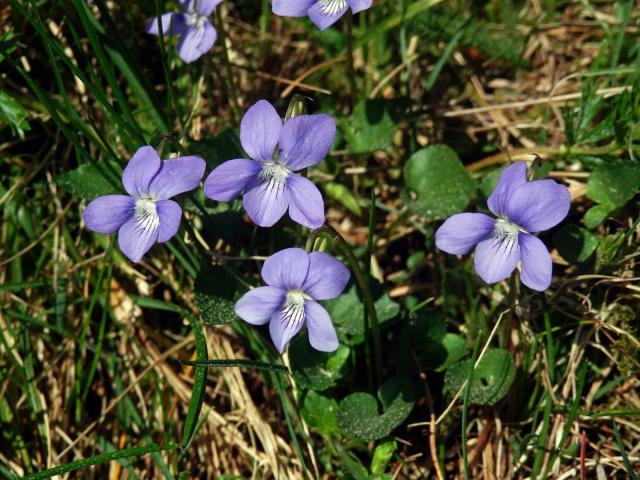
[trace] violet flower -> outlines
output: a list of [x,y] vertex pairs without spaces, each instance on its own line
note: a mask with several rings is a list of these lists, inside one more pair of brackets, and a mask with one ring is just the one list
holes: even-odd
[[349,270],[338,260],[324,253],[318,252],[309,253],[299,248],[289,248],[278,252],[268,258],[264,263],[261,274],[267,286],[251,289],[235,305],[235,313],[245,321],[253,325],[263,325],[269,322],[269,329],[272,340],[279,353],[283,352],[291,339],[299,332],[306,321],[311,346],[317,350],[325,352],[335,351],[339,344],[335,329],[328,313],[317,301],[336,298],[341,294],[349,280]]
[[[165,36],[171,27],[171,33],[180,37],[177,46],[179,56],[185,63],[191,63],[207,52],[213,45],[217,37],[217,32],[208,19],[214,8],[223,0],[179,0],[185,13],[166,13],[161,16],[162,31]],[[154,17],[147,25],[146,32],[155,35],[159,35],[158,24],[158,18]]]
[[356,13],[371,7],[373,0],[273,0],[272,7],[273,14],[284,16],[297,17],[308,16],[316,25],[320,30],[324,30],[330,26],[346,13],[349,7]]
[[204,190],[207,197],[220,201],[229,201],[242,192],[244,208],[255,224],[265,227],[273,226],[288,209],[291,220],[310,228],[316,228],[324,224],[324,203],[321,193],[311,181],[293,172],[318,164],[329,152],[335,137],[336,128],[334,120],[328,115],[299,115],[283,123],[273,106],[265,100],[260,100],[245,113],[240,126],[240,140],[243,148],[251,159],[234,159],[223,163],[213,170],[205,181]]
[[443,251],[453,254],[466,254],[476,245],[474,262],[476,273],[485,281],[490,284],[498,282],[508,277],[521,262],[521,281],[533,290],[542,291],[550,286],[552,274],[552,262],[549,252],[541,240],[530,234],[548,230],[560,222],[567,216],[570,206],[570,194],[566,187],[550,179],[527,182],[526,162],[518,162],[504,170],[495,189],[488,199],[488,208],[499,218],[495,219],[481,213],[464,213],[453,215],[436,231],[436,246]]
[[161,160],[157,152],[150,146],[145,146],[138,149],[126,166],[122,175],[123,186],[129,195],[109,195],[96,198],[85,209],[83,215],[86,226],[93,231],[104,234],[118,233],[118,240],[121,251],[131,260],[137,263],[156,241],[161,243],[166,242],[177,233],[182,215],[181,207],[169,198],[197,187],[204,173],[206,163],[200,157],[190,156]]

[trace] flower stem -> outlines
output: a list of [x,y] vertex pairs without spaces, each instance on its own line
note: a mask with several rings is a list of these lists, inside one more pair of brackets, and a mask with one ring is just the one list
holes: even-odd
[[513,353],[511,347],[512,345],[511,340],[511,336],[515,322],[518,293],[518,285],[516,271],[509,278],[508,282],[509,286],[508,294],[509,312],[506,320],[503,324],[502,332],[499,335],[499,339],[501,347]]
[[353,111],[357,88],[356,81],[354,60],[353,41],[353,15],[351,11],[349,11],[346,17],[345,28],[345,39],[347,48],[348,62],[348,73],[350,84],[349,107],[349,112]]
[[339,233],[329,225],[325,225],[313,231],[308,238],[306,246],[307,251],[311,251],[316,239],[322,235],[324,235],[335,241],[337,245],[347,260],[354,274],[357,283],[361,291],[368,316],[371,321],[371,327],[373,340],[375,365],[375,375],[377,385],[381,383],[382,364],[381,349],[381,341],[379,324],[374,301],[367,279],[356,258],[353,254],[349,245]]

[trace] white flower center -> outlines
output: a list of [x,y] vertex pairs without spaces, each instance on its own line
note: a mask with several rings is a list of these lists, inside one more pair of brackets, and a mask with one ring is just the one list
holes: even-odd
[[503,217],[499,217],[496,221],[493,233],[493,238],[500,243],[502,247],[510,252],[518,245],[518,235],[521,229],[517,224],[511,222],[507,219]]
[[296,328],[299,323],[303,321],[305,316],[304,305],[305,301],[312,299],[303,290],[291,290],[287,292],[282,308],[282,319],[286,324],[286,328]]
[[203,29],[206,21],[207,17],[195,11],[185,13],[186,22],[187,26],[199,30]]
[[270,190],[276,189],[276,195],[279,195],[284,189],[287,176],[292,172],[283,164],[274,160],[264,162],[261,172],[258,175],[258,179],[262,182],[267,182],[269,191]]
[[320,9],[322,14],[327,15],[334,15],[338,13],[342,10],[347,7],[348,0],[319,0]]
[[156,229],[159,224],[159,216],[157,213],[155,199],[148,197],[141,197],[136,200],[134,211],[134,216],[137,220],[136,225],[137,229],[148,231]]

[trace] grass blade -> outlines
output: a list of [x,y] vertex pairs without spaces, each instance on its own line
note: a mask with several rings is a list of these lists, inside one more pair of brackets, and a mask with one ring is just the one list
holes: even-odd
[[86,468],[96,465],[121,459],[135,457],[161,451],[168,451],[176,449],[179,446],[176,444],[163,445],[165,446],[153,445],[142,447],[137,447],[105,453],[61,465],[24,477],[23,480],[41,480],[46,479],[69,472]]
[[[206,387],[207,368],[203,366],[195,366],[195,375],[193,388],[183,432],[182,442],[184,448],[188,448],[193,436],[204,398]],[[195,338],[196,353],[198,361],[208,361],[208,354],[206,340],[199,321],[194,315],[188,314],[186,316],[190,323],[191,328]]]

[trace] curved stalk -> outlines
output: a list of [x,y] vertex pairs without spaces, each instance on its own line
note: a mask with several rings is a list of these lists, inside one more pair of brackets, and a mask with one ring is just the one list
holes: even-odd
[[322,235],[326,236],[335,241],[337,245],[347,260],[354,274],[357,283],[363,296],[365,307],[371,321],[371,327],[373,340],[375,365],[375,374],[377,383],[379,386],[382,368],[381,345],[380,329],[374,301],[367,279],[356,258],[353,254],[349,245],[337,231],[328,225],[325,225],[311,232],[306,244],[306,250],[311,251],[317,238]]

